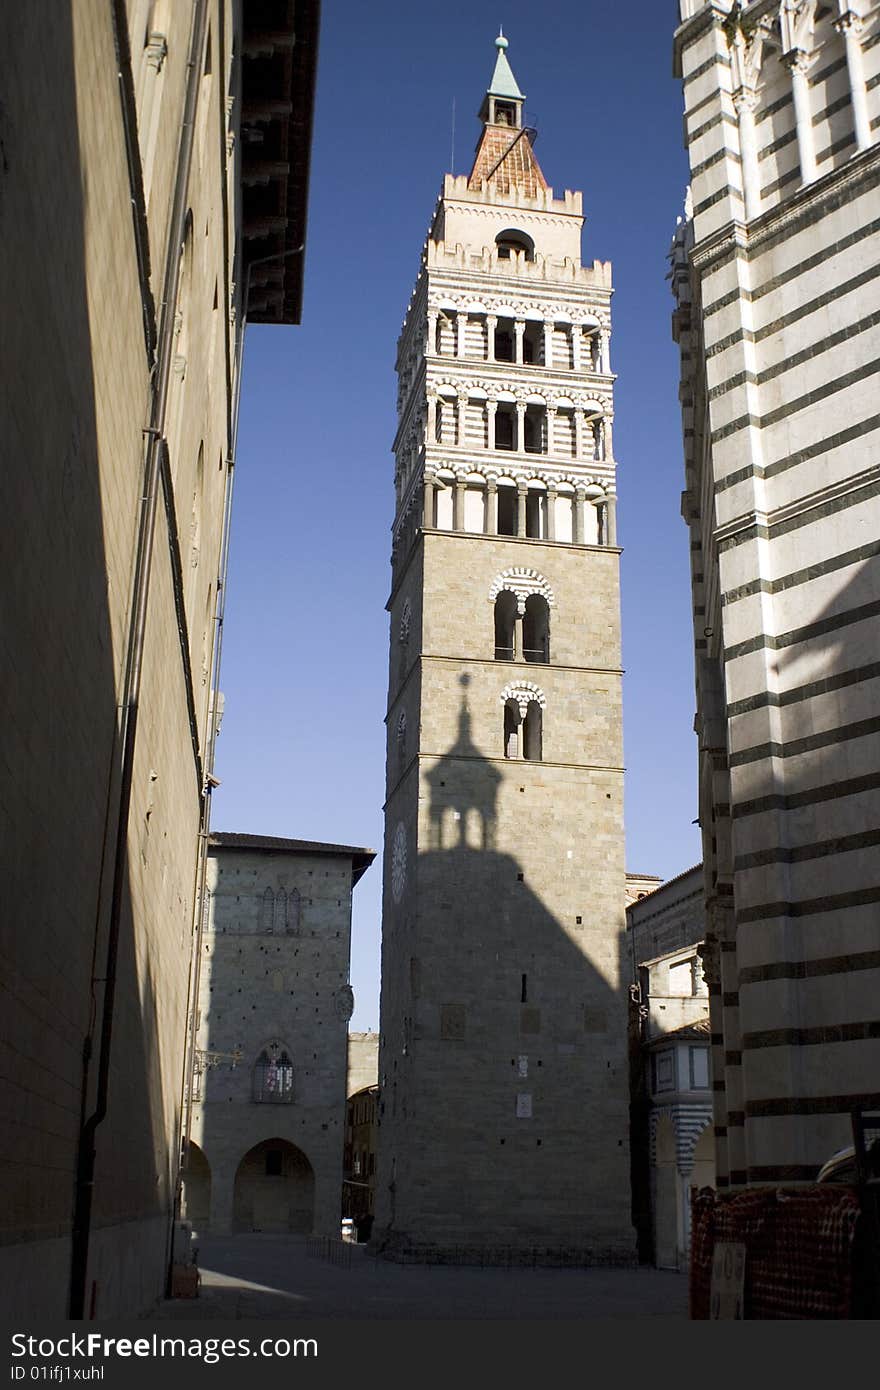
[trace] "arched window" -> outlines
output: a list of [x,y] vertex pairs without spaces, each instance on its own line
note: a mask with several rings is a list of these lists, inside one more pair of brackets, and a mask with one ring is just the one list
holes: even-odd
[[550,614],[548,602],[543,595],[533,593],[526,598],[523,622],[523,656],[527,662],[549,663]]
[[286,1047],[280,1041],[271,1041],[260,1053],[255,1064],[253,1074],[253,1098],[254,1102],[273,1103],[290,1103],[293,1098],[293,1066]]
[[276,933],[282,934],[287,931],[287,914],[288,906],[287,893],[282,887],[275,895],[274,928]]
[[504,757],[514,759],[519,756],[519,735],[520,713],[518,704],[515,699],[511,698],[505,702],[504,709],[503,739]]
[[292,888],[288,896],[287,907],[287,927],[286,929],[289,934],[298,934],[300,929],[301,913],[301,899],[299,891],[295,888]]
[[513,253],[524,252],[526,261],[534,261],[534,241],[529,235],[518,229],[505,229],[495,237],[498,260],[510,259]]
[[261,933],[272,933],[274,922],[274,894],[271,888],[267,887],[264,891],[260,904],[259,929]]
[[538,701],[532,700],[528,705],[525,718],[523,722],[523,757],[527,760],[538,761],[542,760],[542,709]]
[[515,626],[517,619],[517,602],[515,594],[505,589],[498,594],[495,600],[494,611],[495,645],[494,655],[496,660],[513,660],[515,652]]

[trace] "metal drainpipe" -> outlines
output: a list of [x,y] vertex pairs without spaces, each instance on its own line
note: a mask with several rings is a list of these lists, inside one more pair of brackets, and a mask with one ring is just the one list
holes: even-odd
[[[193,16],[187,70],[185,102],[167,245],[160,312],[157,359],[154,368],[149,426],[146,430],[146,451],[121,714],[122,719],[119,804],[115,840],[95,1108],[80,1130],[72,1227],[69,1317],[78,1320],[84,1318],[96,1152],[95,1139],[97,1128],[106,1117],[120,929],[126,881],[128,837],[134,758],[159,480],[159,450],[164,430],[179,279],[179,263],[185,223],[186,198],[193,147],[195,114],[206,25],[207,0],[193,0]],[[122,51],[119,31],[126,22],[124,7],[116,0],[112,14],[118,52]],[[84,1042],[84,1080],[87,1080],[93,1033]]]
[[[219,672],[221,660],[233,488],[237,447],[244,345],[251,270],[253,266],[288,259],[305,251],[303,242],[297,248],[253,260],[247,266],[235,353],[235,394],[232,413],[231,448],[227,461],[227,481],[221,549],[221,561],[215,605],[216,634],[211,685],[212,701],[205,760],[205,787],[200,837],[198,884],[195,906],[195,965],[192,972],[188,1008],[188,1042],[185,1061],[182,1141],[180,1147],[181,1166],[176,1189],[175,1218],[179,1217],[183,1174],[186,1169],[192,1118],[192,1086],[201,967],[201,948],[205,914],[204,901],[210,829],[211,793],[215,784],[213,777],[214,756],[217,734],[217,706]],[[172,1260],[168,1259],[168,1286],[170,1290]]]

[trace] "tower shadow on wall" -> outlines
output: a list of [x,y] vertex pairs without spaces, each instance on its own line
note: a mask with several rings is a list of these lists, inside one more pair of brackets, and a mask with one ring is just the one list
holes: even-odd
[[[474,741],[466,675],[455,741],[428,771],[430,848],[419,854],[397,912],[386,915],[383,931],[383,1053],[380,1065],[380,1153],[376,1248],[391,1259],[469,1263],[632,1264],[635,1256],[630,1219],[625,991],[608,984],[618,969],[623,907],[622,881],[619,921],[601,922],[589,902],[579,902],[573,863],[562,848],[565,835],[577,854],[591,853],[570,813],[537,785],[543,764],[488,758]],[[564,918],[550,910],[524,867],[543,835],[560,863],[543,865],[543,880],[555,879],[554,895],[572,909]],[[529,839],[523,861],[499,848]],[[412,954],[407,955],[393,939],[393,932],[408,934]],[[413,762],[395,791],[417,774]]]

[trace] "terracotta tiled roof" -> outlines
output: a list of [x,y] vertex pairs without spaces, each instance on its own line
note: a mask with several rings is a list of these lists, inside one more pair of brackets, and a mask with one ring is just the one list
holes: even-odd
[[473,167],[468,182],[468,188],[475,190],[490,181],[495,190],[502,194],[518,191],[529,197],[537,197],[539,190],[546,190],[548,186],[533,150],[529,130],[487,124],[477,150]]

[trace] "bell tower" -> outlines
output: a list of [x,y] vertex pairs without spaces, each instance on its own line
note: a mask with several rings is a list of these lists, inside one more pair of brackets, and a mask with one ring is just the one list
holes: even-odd
[[375,1240],[391,1257],[630,1263],[635,1249],[630,1219],[625,989],[621,969],[624,917],[620,636],[610,361],[611,265],[581,263],[582,194],[554,197],[537,160],[520,90],[499,35],[494,73],[479,112],[482,127],[470,175],[445,177],[398,345],[399,425],[394,443],[396,512],[393,529],[380,1059],[380,1133]]

